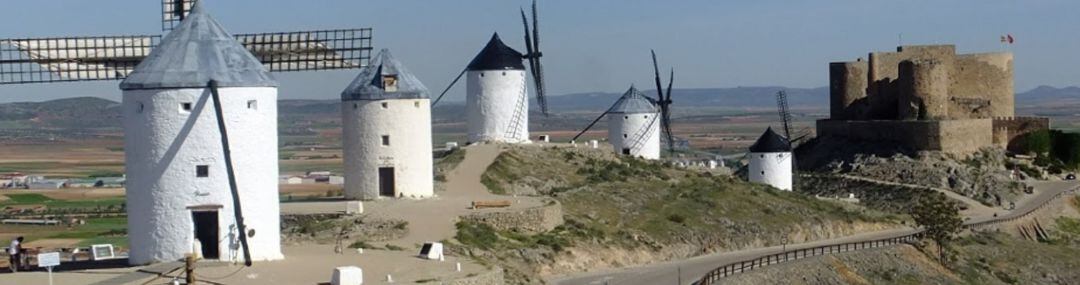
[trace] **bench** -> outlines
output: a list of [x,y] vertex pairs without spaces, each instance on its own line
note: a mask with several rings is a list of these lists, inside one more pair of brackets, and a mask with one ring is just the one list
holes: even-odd
[[493,201],[472,201],[472,209],[497,208],[503,208],[510,207],[512,202],[508,200],[495,200]]

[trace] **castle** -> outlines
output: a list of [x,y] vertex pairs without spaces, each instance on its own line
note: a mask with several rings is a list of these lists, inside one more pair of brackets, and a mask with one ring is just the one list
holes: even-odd
[[1040,117],[1016,117],[1014,111],[1013,54],[1006,52],[970,54],[956,54],[954,45],[926,45],[922,46],[899,46],[896,52],[870,52],[868,61],[834,62],[829,64],[830,84],[830,118],[817,121],[817,132],[820,137],[837,137],[855,141],[869,141],[890,143],[916,151],[938,151],[960,154],[972,153],[982,148],[994,146],[1005,148],[1015,138],[1031,131],[1049,128],[1049,119]]

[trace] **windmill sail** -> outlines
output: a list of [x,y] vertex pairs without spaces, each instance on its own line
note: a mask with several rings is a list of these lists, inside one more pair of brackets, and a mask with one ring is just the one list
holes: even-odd
[[134,68],[160,42],[160,36],[115,36],[113,37],[86,37],[23,39],[0,39],[0,84],[96,80],[113,80],[125,78]]
[[190,12],[193,7],[196,0],[162,0],[162,31],[170,31],[176,27]]
[[[73,81],[118,80],[126,78],[131,72],[161,41],[161,36],[132,36],[84,37],[23,39],[0,39],[0,85],[7,84],[39,83]],[[368,28],[354,29],[248,34],[235,35],[236,39],[271,71],[304,71],[359,68],[365,65],[370,58],[372,47],[372,30]]]

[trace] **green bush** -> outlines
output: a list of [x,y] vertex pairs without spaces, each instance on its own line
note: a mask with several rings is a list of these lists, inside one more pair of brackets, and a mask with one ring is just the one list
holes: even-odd
[[455,238],[462,244],[477,248],[486,249],[492,249],[495,244],[499,239],[495,229],[486,224],[466,221],[456,223],[457,231]]

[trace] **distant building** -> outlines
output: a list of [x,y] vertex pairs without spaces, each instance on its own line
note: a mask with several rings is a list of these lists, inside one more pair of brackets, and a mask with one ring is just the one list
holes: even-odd
[[68,181],[67,186],[69,188],[91,188],[96,187],[98,180],[96,179],[72,179]]
[[37,180],[27,184],[27,189],[57,189],[62,188],[66,186],[69,180],[61,179],[40,179],[42,180]]
[[280,179],[279,184],[288,184],[292,185],[297,184],[301,184],[303,183],[303,179],[302,177],[294,176],[282,176]]
[[126,177],[101,177],[96,180],[95,187],[106,188],[121,188],[125,187],[126,183]]

